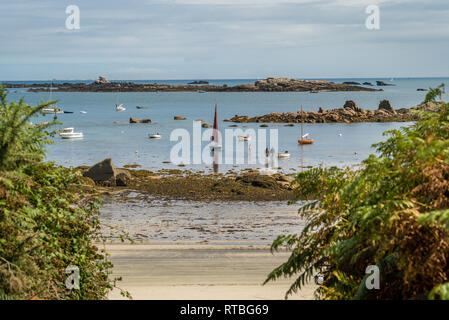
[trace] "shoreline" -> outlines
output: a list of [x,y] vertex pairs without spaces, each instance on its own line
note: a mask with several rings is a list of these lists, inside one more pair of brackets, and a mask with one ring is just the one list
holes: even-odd
[[[280,252],[272,255],[267,246],[227,245],[220,246],[204,244],[200,245],[159,245],[155,246],[144,244],[131,245],[127,244],[108,244],[105,249],[111,254],[111,258],[114,268],[111,278],[121,276],[123,280],[116,283],[119,287],[128,291],[134,299],[144,300],[148,299],[167,300],[220,300],[224,299],[241,300],[277,300],[284,299],[285,293],[293,282],[294,278],[280,280],[261,286],[269,272],[285,261],[290,253]],[[313,281],[288,299],[294,300],[311,300],[316,286]],[[109,299],[124,299],[116,288],[109,295]]]

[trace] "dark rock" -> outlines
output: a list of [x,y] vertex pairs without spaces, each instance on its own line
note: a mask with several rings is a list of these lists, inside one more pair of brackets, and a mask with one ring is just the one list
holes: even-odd
[[385,111],[394,113],[395,112],[394,108],[393,108],[388,100],[382,100],[379,105],[378,110],[385,110]]
[[186,120],[186,117],[184,116],[174,116],[174,120]]
[[205,123],[203,123],[202,126],[202,128],[211,128],[212,126],[212,125]]
[[343,82],[343,84],[352,85],[360,85],[360,83],[351,81],[347,81],[349,82]]
[[363,85],[369,86],[373,86],[374,85],[370,82],[364,82]]
[[111,158],[108,158],[94,165],[87,170],[83,175],[83,176],[91,178],[94,182],[98,184],[111,185],[115,185],[115,178],[116,172],[112,162]]
[[209,82],[207,81],[199,80],[201,81],[196,81],[190,82],[187,84],[192,85],[205,84],[209,84]]
[[354,101],[350,100],[349,100],[347,101],[346,101],[343,107],[343,108],[352,110],[356,112],[361,112],[364,110],[358,106]]
[[92,179],[96,184],[108,186],[126,186],[129,182],[131,178],[130,174],[125,170],[116,169],[113,165],[110,157],[90,167],[86,172],[84,172],[83,176]]
[[422,88],[418,88],[417,91],[429,91],[426,89]]
[[151,123],[151,119],[139,119],[132,117],[130,117],[129,123]]
[[265,188],[270,189],[276,189],[279,187],[274,177],[267,175],[262,175],[255,173],[248,173],[250,174],[245,174],[237,177],[236,180],[246,184],[249,184],[255,187]]
[[389,84],[382,81],[376,81],[377,86],[394,86],[394,84]]
[[116,169],[120,171],[116,174],[115,180],[116,182],[116,186],[127,186],[131,180],[131,176],[127,171],[123,171],[119,169]]

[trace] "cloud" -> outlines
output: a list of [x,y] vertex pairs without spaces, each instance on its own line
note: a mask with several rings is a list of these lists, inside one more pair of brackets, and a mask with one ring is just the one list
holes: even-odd
[[[311,77],[358,75],[377,75],[384,72],[406,75],[412,70],[423,75],[441,73],[441,66],[447,64],[442,54],[449,52],[449,22],[447,18],[449,7],[447,0],[436,0],[426,3],[413,0],[229,0],[159,0],[116,2],[103,0],[79,2],[81,14],[81,29],[74,31],[65,30],[66,8],[70,1],[48,1],[20,0],[6,3],[0,12],[0,39],[2,46],[0,53],[0,78],[11,79],[19,77],[50,78],[86,77],[91,79],[100,74],[113,74],[115,79],[176,78],[262,77],[270,74]],[[365,28],[365,6],[378,3],[381,7],[381,31],[370,31]],[[415,62],[429,60],[425,68]],[[428,58],[432,52],[438,54],[436,59]]]

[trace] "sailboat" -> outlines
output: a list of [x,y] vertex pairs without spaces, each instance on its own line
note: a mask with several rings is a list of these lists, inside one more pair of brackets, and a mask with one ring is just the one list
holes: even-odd
[[212,138],[211,138],[214,143],[211,144],[210,147],[212,151],[218,151],[222,149],[222,147],[220,143],[219,142],[218,122],[217,115],[217,102],[215,105],[215,111],[213,129],[213,134]]
[[303,134],[303,121],[304,123],[303,110],[301,105],[301,135],[299,140],[298,141],[299,144],[302,145],[309,144],[313,144],[314,142],[314,140],[312,139],[308,139],[309,135],[310,137],[309,133]]
[[[60,114],[64,113],[64,111],[56,106],[54,106],[50,105],[49,107],[41,109],[44,114],[54,113],[55,114]],[[52,101],[52,92],[53,88],[52,87],[52,82],[50,85],[49,91],[50,89],[49,100]]]
[[118,104],[118,93],[116,97],[116,101],[115,110],[118,111],[125,111],[126,109],[127,108],[123,107],[123,104]]

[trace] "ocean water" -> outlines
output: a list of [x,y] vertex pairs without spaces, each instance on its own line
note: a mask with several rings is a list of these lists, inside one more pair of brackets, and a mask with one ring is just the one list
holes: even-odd
[[[72,127],[84,133],[84,140],[65,140],[55,137],[55,143],[49,146],[47,160],[68,166],[91,165],[108,157],[112,158],[116,166],[136,163],[149,170],[157,170],[163,168],[178,168],[175,164],[162,163],[170,160],[170,151],[177,141],[169,141],[170,133],[175,129],[182,128],[192,132],[193,119],[201,119],[213,124],[214,104],[218,102],[219,129],[223,132],[231,123],[221,121],[237,114],[253,116],[266,114],[272,112],[296,112],[302,104],[304,111],[342,107],[346,100],[354,100],[360,106],[366,109],[377,109],[379,102],[387,98],[395,108],[407,108],[417,105],[424,99],[426,92],[417,92],[417,88],[435,87],[443,82],[449,85],[449,78],[402,78],[392,80],[388,79],[327,79],[334,82],[353,81],[361,82],[381,80],[396,85],[383,88],[383,92],[358,92],[304,93],[289,92],[275,93],[240,93],[152,92],[112,93],[53,93],[53,99],[59,100],[58,107],[75,113],[58,115],[58,120],[62,122],[61,128]],[[278,142],[280,151],[288,150],[292,157],[287,160],[280,160],[278,164],[286,172],[300,170],[300,166],[319,165],[332,165],[345,166],[359,163],[374,151],[370,145],[384,139],[382,133],[387,130],[398,128],[408,123],[358,123],[354,124],[304,124],[304,131],[309,133],[316,142],[311,146],[298,146],[299,126],[285,127],[281,124],[269,124],[269,129],[278,129]],[[9,100],[16,100],[23,97],[26,103],[33,104],[50,99],[48,93],[32,93],[22,89],[10,89]],[[237,165],[220,165],[219,170],[224,172],[230,169],[238,169],[264,167],[263,163],[252,165],[246,163]],[[254,82],[256,79],[235,79],[233,80],[207,80],[212,84],[226,84],[231,85]],[[151,124],[126,124],[130,117],[153,119]],[[143,83],[186,83],[193,80],[150,80],[134,82]],[[194,164],[184,167],[195,171],[213,169],[211,164]],[[115,104],[118,100],[128,109],[123,112],[115,112]],[[260,124],[237,124],[242,129],[252,128],[258,130]],[[252,145],[252,157],[256,154],[256,143],[246,142],[244,149],[248,154],[248,143]],[[147,134],[157,132],[163,136],[160,140],[149,139]],[[52,120],[53,114],[33,120],[33,122]],[[188,120],[180,121],[172,120],[174,115],[184,115]],[[137,109],[136,106],[148,106],[148,109]],[[87,114],[80,114],[83,109]],[[202,142],[205,147],[209,142]],[[27,81],[34,84],[38,81]],[[121,124],[113,124],[117,120]]]

